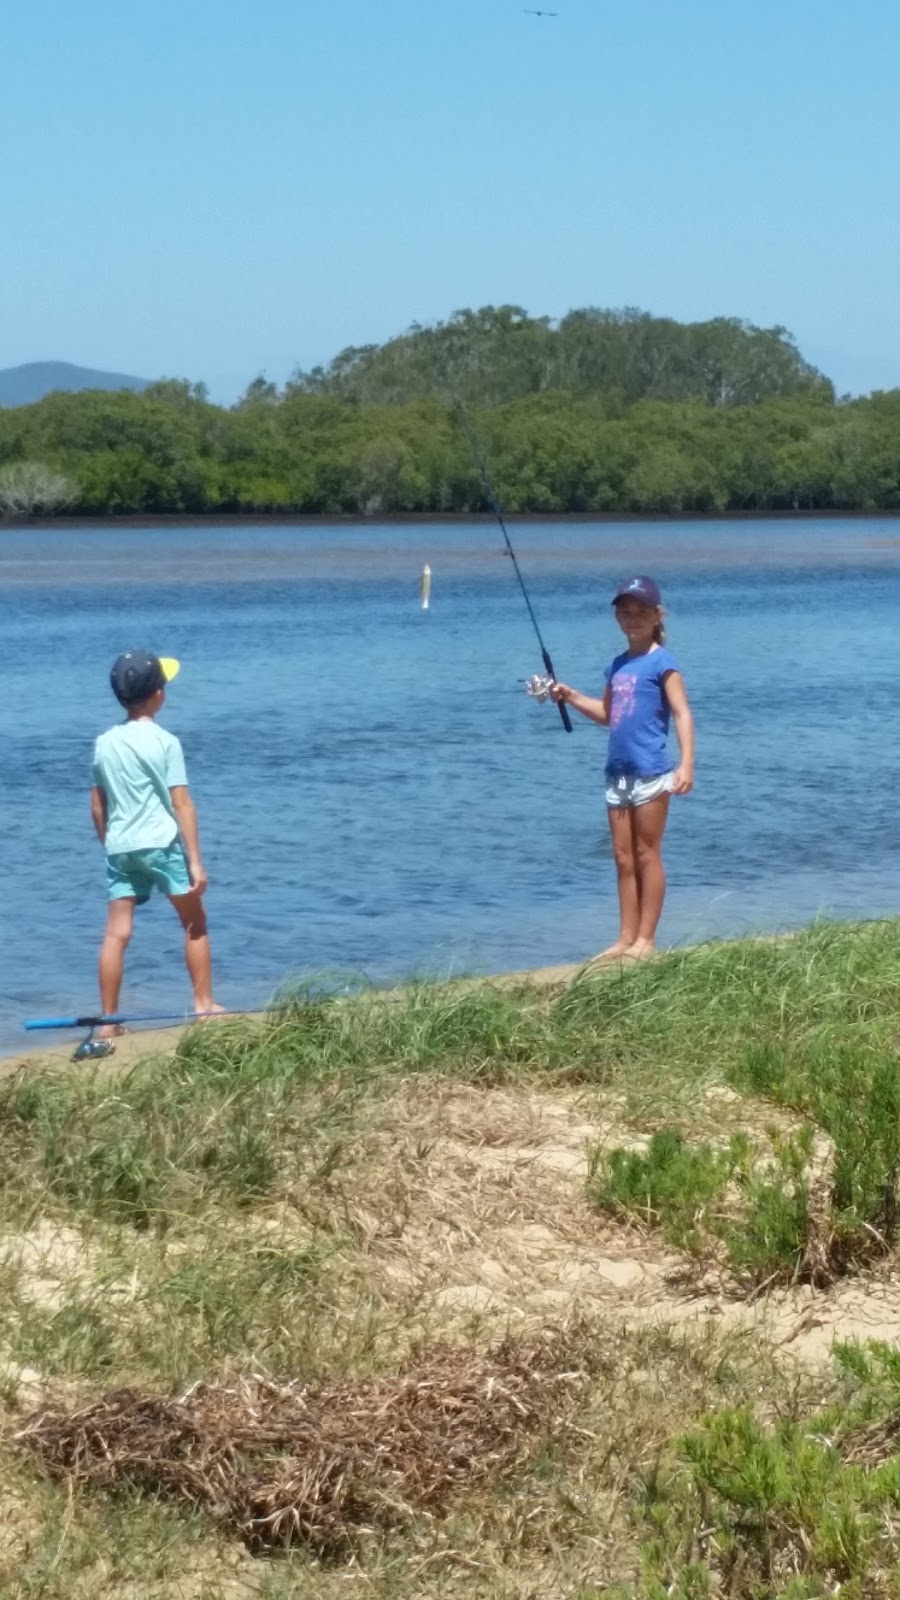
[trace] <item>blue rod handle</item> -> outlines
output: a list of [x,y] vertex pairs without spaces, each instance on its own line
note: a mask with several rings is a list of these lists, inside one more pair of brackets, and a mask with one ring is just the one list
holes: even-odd
[[98,1014],[58,1018],[28,1020],[24,1024],[25,1030],[51,1030],[56,1029],[89,1028],[105,1025],[118,1025],[169,1022],[188,1024],[208,1017],[225,1015],[232,1016],[245,1014],[233,1011],[192,1013],[183,1011],[178,1013],[148,1014],[131,1016],[123,1014],[104,1015]]
[[109,1016],[93,1015],[87,1016],[29,1020],[24,1023],[25,1030],[47,1030],[98,1026],[105,1024],[118,1024],[125,1020],[118,1015]]

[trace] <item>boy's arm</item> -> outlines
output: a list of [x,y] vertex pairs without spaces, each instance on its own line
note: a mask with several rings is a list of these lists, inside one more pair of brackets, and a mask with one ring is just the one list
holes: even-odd
[[189,871],[193,888],[202,894],[208,885],[208,877],[201,858],[196,811],[187,786],[171,786],[169,792],[187,857]]
[[674,775],[673,790],[674,794],[687,794],[694,786],[694,724],[681,672],[671,671],[663,679],[664,689],[672,714],[680,749],[681,761]]
[[611,691],[608,685],[602,699],[586,696],[576,689],[557,681],[551,689],[551,698],[557,703],[562,703],[570,706],[590,720],[601,725],[608,725],[610,716]]
[[107,799],[105,789],[95,784],[91,791],[90,803],[91,817],[96,831],[101,844],[105,844],[108,818]]

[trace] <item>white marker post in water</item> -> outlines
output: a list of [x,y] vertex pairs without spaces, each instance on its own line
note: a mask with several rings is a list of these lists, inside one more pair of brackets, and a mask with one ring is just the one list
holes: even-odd
[[423,568],[420,580],[420,593],[422,609],[426,611],[429,609],[431,586],[431,570],[430,565],[426,563]]

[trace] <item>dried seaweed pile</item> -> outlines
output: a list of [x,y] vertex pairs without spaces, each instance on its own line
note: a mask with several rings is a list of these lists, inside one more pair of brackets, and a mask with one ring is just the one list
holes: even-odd
[[562,1338],[534,1346],[508,1340],[482,1357],[449,1346],[436,1349],[404,1376],[318,1386],[279,1386],[255,1376],[197,1384],[177,1401],[123,1389],[78,1412],[45,1409],[34,1414],[16,1437],[53,1474],[87,1487],[129,1482],[205,1507],[255,1549],[308,1542],[321,1552],[340,1551],[358,1530],[390,1526],[421,1510],[439,1515],[460,1492],[509,1473],[526,1455],[536,1436],[565,1423],[586,1374],[573,1338]]

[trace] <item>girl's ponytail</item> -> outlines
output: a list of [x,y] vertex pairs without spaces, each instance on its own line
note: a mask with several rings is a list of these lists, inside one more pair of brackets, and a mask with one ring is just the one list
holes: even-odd
[[652,637],[654,642],[661,646],[665,643],[666,632],[662,613],[654,628]]

